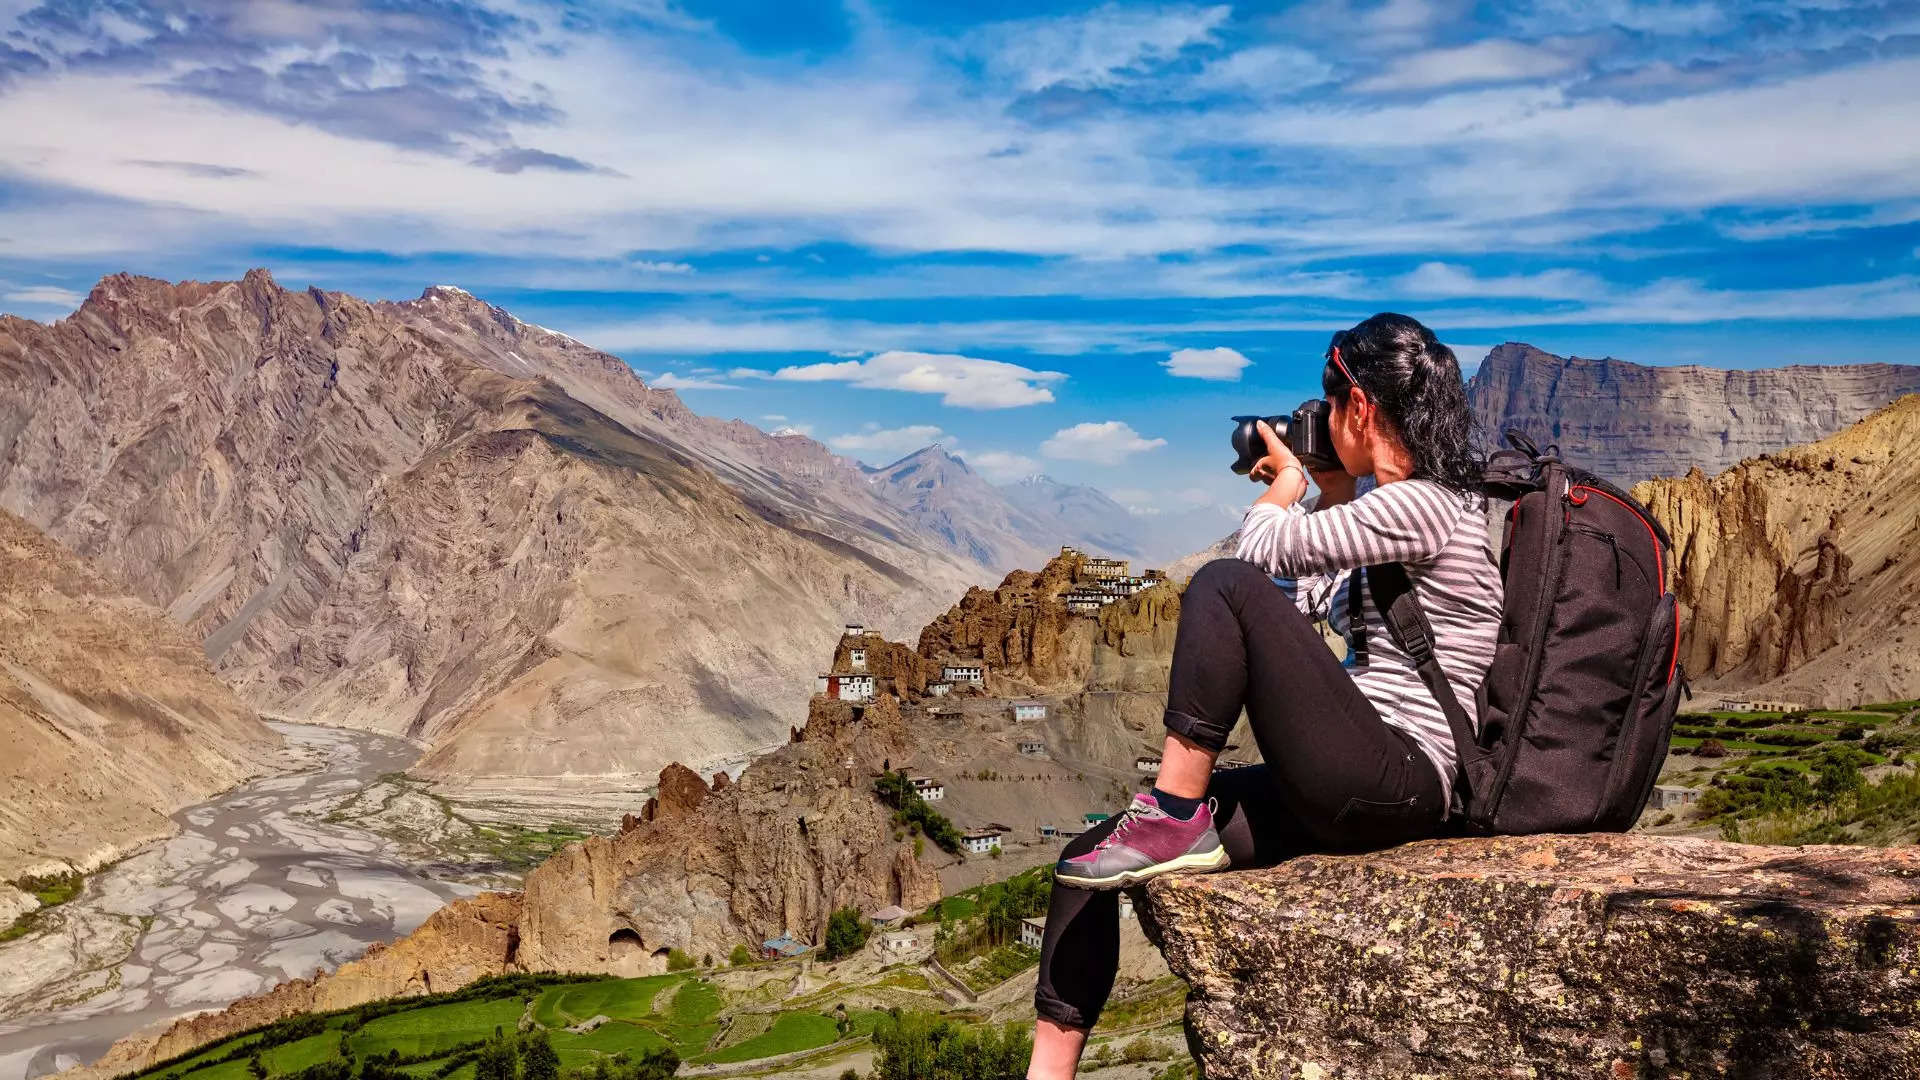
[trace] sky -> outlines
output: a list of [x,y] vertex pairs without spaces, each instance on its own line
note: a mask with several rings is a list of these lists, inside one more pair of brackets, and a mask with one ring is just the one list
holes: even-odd
[[1738,368],[1920,357],[1920,3],[1327,0],[1278,5],[747,0],[0,0],[0,310],[42,320],[66,316],[104,273],[226,280],[263,265],[283,283],[401,299],[447,282],[618,355],[702,412],[805,433],[875,465],[937,440],[995,481],[1038,472],[1108,490],[1128,506],[1212,533],[1253,493],[1228,471],[1230,414],[1287,411],[1314,392],[1327,334],[1381,309],[1407,312],[1432,325],[1470,373],[1493,343],[1522,340],[1552,352]]

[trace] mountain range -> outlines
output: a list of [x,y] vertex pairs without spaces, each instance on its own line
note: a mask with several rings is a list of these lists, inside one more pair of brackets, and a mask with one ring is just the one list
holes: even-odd
[[1692,365],[1651,367],[1620,360],[1555,356],[1526,344],[1508,342],[1492,349],[1468,385],[1468,400],[1488,440],[1497,439],[1508,427],[1520,429],[1541,445],[1557,444],[1563,457],[1626,486],[1658,475],[1680,476],[1696,466],[1712,476],[1750,457],[1821,439],[1861,419],[1903,394],[1920,392],[1920,366],[1883,364],[1801,365],[1745,371]]

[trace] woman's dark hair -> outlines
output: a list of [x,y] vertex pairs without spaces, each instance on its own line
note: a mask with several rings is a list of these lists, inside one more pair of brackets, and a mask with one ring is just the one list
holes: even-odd
[[1468,406],[1460,368],[1453,352],[1419,321],[1398,313],[1379,313],[1332,337],[1321,385],[1327,398],[1345,406],[1350,391],[1356,383],[1375,402],[1414,461],[1411,477],[1433,481],[1466,495],[1478,492],[1482,465],[1473,448],[1473,417]]

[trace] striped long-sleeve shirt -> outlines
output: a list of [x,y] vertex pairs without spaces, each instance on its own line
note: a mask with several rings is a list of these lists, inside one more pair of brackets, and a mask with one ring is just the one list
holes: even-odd
[[[1407,732],[1434,762],[1450,800],[1456,755],[1448,721],[1407,654],[1395,644],[1375,606],[1350,571],[1379,562],[1401,562],[1434,631],[1436,656],[1457,697],[1469,710],[1492,659],[1502,611],[1502,586],[1482,508],[1467,505],[1459,494],[1431,481],[1407,480],[1381,485],[1347,503],[1307,512],[1301,507],[1255,503],[1243,518],[1237,555],[1293,587],[1296,603],[1311,617],[1325,618],[1347,637],[1352,676],[1385,721]],[[1364,616],[1366,654],[1354,656],[1350,616],[1357,603]]]

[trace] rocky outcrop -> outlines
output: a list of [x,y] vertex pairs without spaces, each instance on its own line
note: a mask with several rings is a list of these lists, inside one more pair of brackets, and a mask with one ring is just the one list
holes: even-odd
[[1427,841],[1364,856],[1303,856],[1272,869],[1158,880],[1141,909],[1163,942],[1170,967],[1191,985],[1187,1017],[1190,1044],[1210,1077],[1503,1080],[1515,1077],[1884,1077],[1920,1074],[1920,850],[1846,847],[1772,848],[1622,834]]
[[1696,469],[1679,479],[1657,479],[1634,490],[1673,537],[1683,632],[1681,663],[1711,684],[1737,685],[1772,697],[1840,707],[1920,696],[1920,511],[1920,395],[1906,397],[1838,435],[1809,445],[1751,459],[1711,479]]
[[815,443],[695,416],[671,392],[647,387],[624,362],[443,286],[403,304],[369,304],[341,293],[288,291],[258,270],[238,282],[174,284],[120,274],[103,280],[76,314],[51,326],[0,317],[0,502],[184,625],[246,700],[277,714],[407,734],[430,744],[418,772],[450,782],[635,784],[671,760],[720,761],[775,740],[804,704],[820,647],[848,617],[904,631],[985,570],[953,557],[871,489],[857,467]]
[[[269,769],[279,738],[212,673],[202,651],[160,612],[109,583],[80,560],[11,514],[0,510],[0,746],[0,793],[0,882],[32,873],[95,869],[145,841],[172,833],[171,813]],[[1,928],[25,907],[9,889],[0,902]]]
[[1469,403],[1489,440],[1511,426],[1523,430],[1541,444],[1558,443],[1563,457],[1626,486],[1658,475],[1677,476],[1697,466],[1711,475],[1752,456],[1827,437],[1904,394],[1920,392],[1920,366],[1865,364],[1733,370],[1696,366],[1648,367],[1619,360],[1553,356],[1525,344],[1507,343],[1493,349],[1468,384]]
[[1060,596],[1072,587],[1081,556],[1057,555],[1038,572],[1023,570],[1012,571],[993,591],[978,587],[968,590],[959,603],[929,623],[920,633],[916,651],[937,669],[941,660],[949,657],[985,660],[989,692],[1021,693],[1036,688],[1080,688],[1090,672],[1093,640],[1098,636],[1097,619],[1069,612]]

